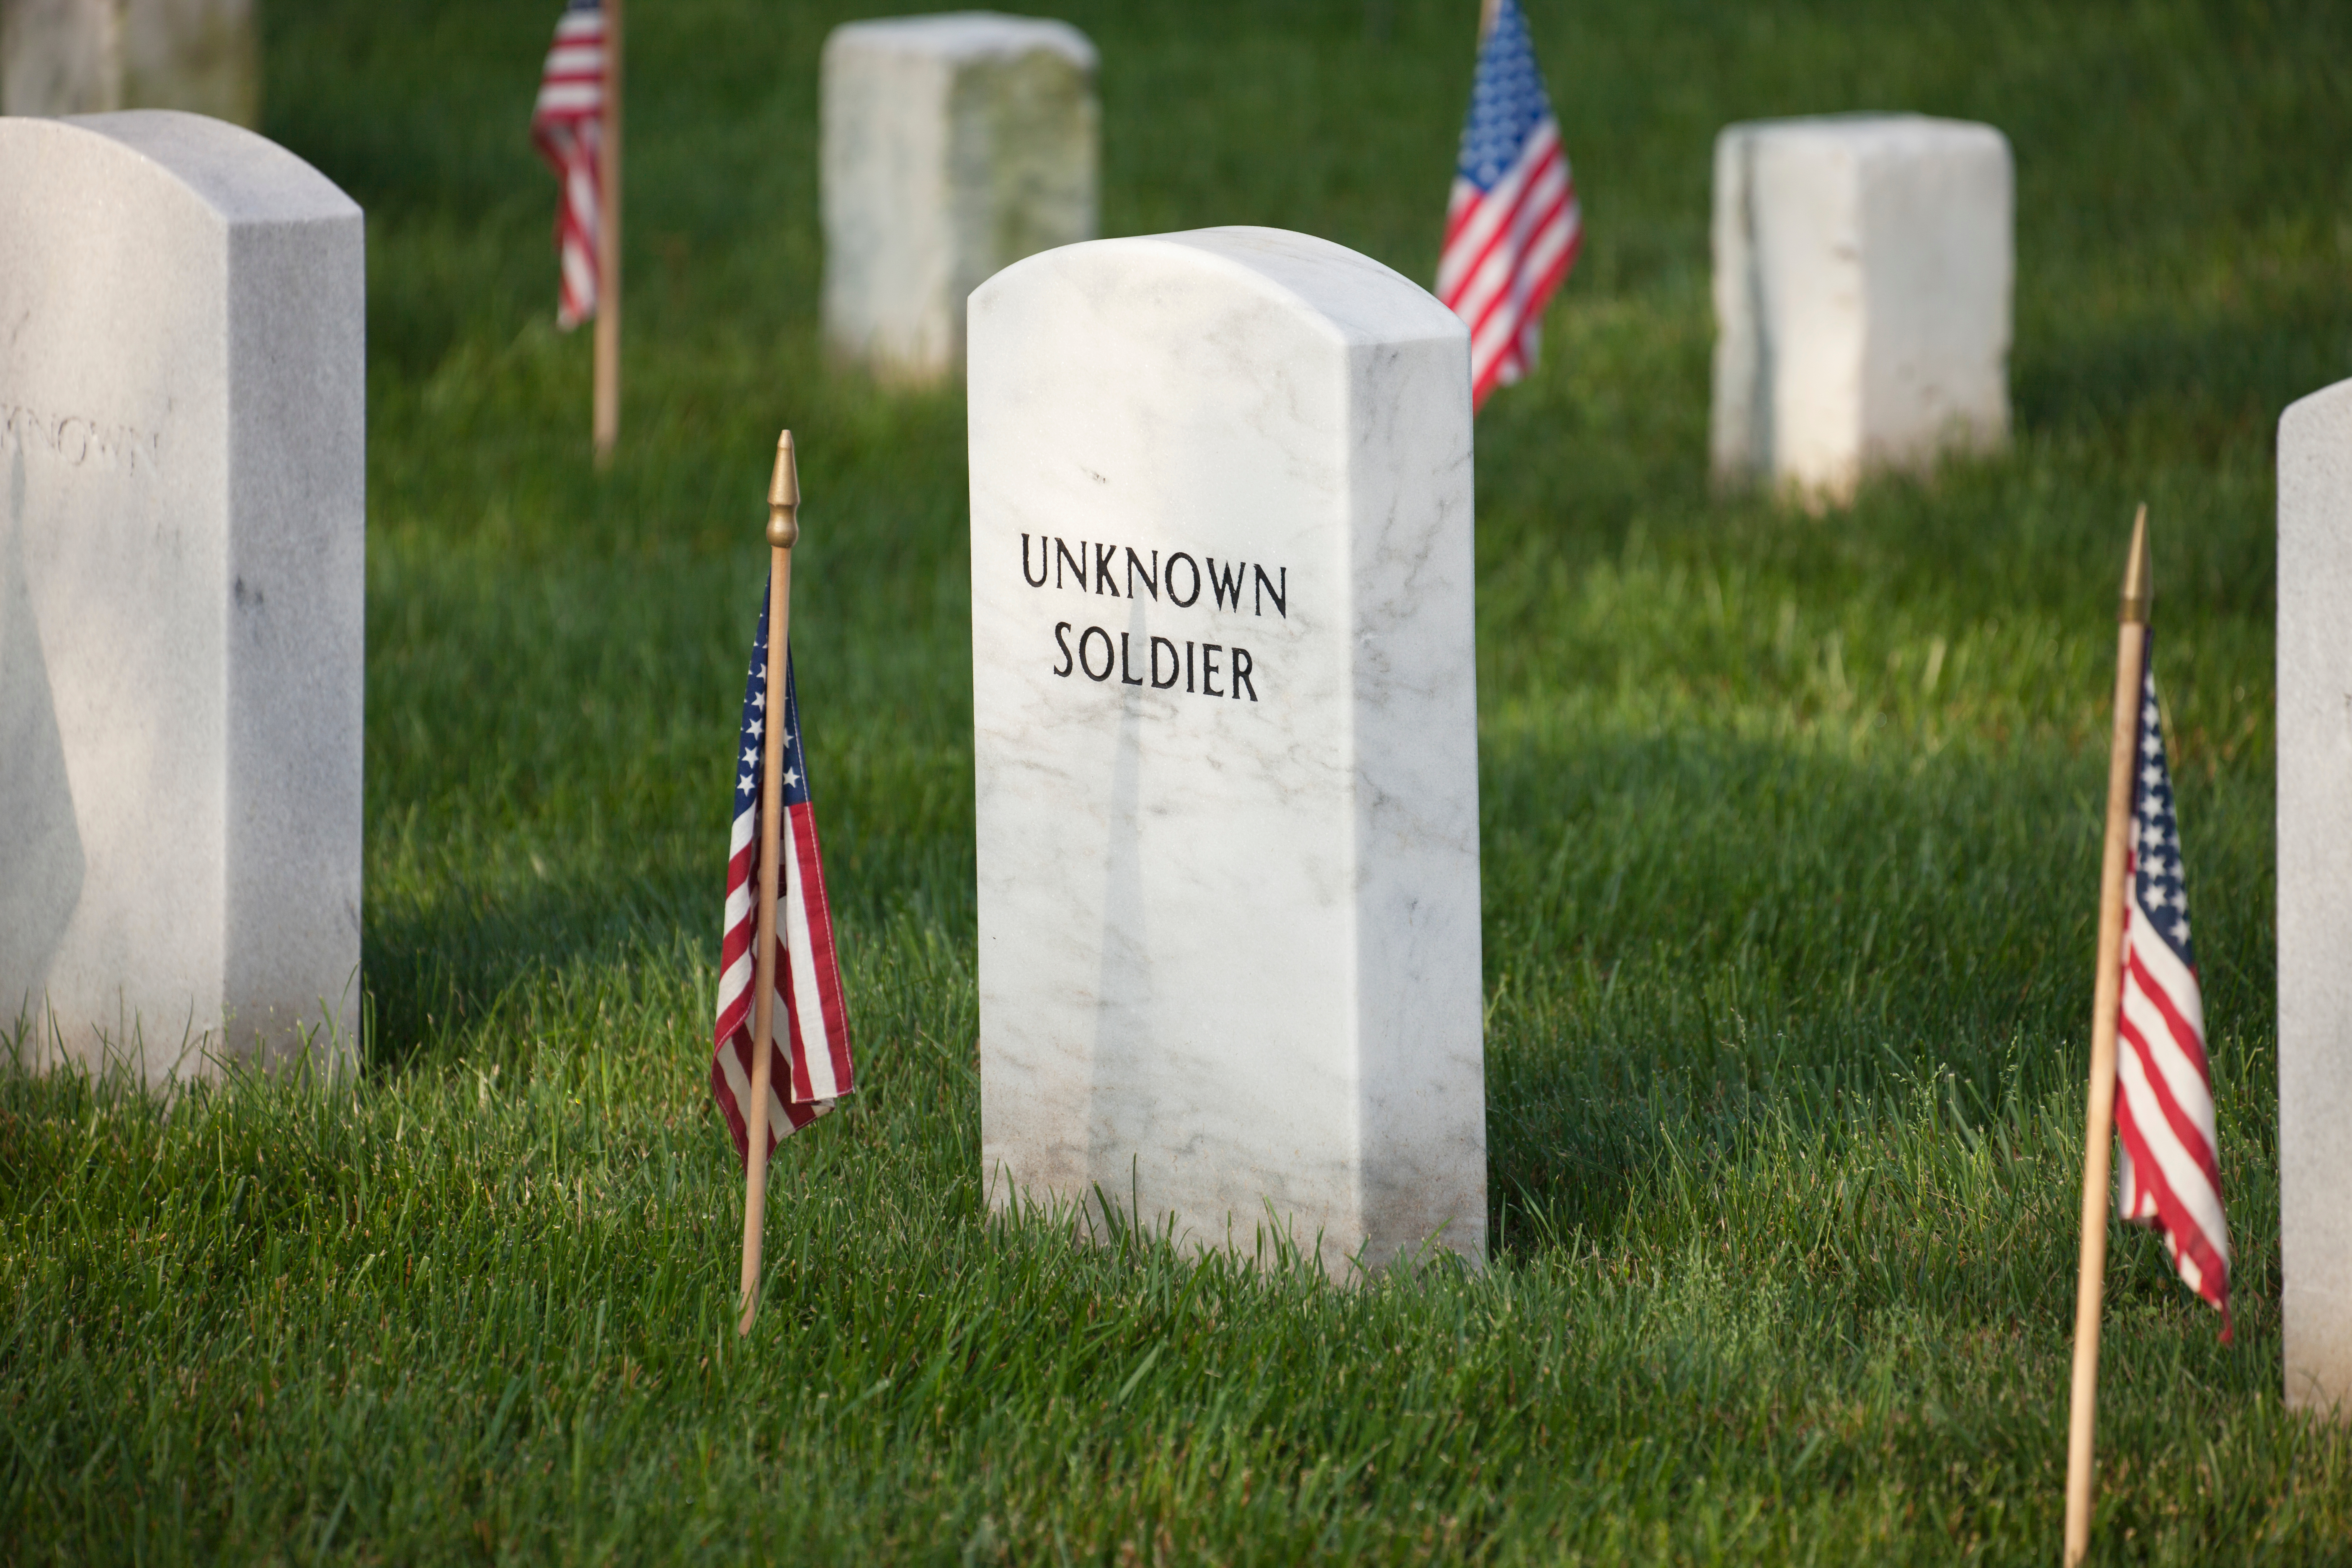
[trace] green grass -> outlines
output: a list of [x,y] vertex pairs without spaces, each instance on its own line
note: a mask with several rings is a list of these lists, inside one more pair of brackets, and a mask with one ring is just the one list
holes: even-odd
[[[587,342],[552,331],[551,189],[523,133],[553,1],[311,0],[268,6],[268,126],[369,210],[371,412],[365,972],[373,1029],[357,1084],[236,1080],[161,1109],[106,1079],[0,1074],[0,1561],[2052,1562],[2058,1549],[2083,1079],[2114,589],[2132,502],[2152,503],[2160,635],[2239,1257],[2234,1345],[2137,1232],[2111,1238],[2096,1562],[2341,1562],[2352,1557],[2352,1438],[2281,1407],[2273,921],[2272,429],[2284,404],[2352,370],[2352,16],[2326,5],[1533,5],[1535,32],[1585,195],[1590,248],[1553,316],[1542,370],[1480,419],[1479,616],[1493,1265],[1330,1289],[1296,1268],[1184,1262],[1148,1237],[1094,1250],[986,1215],[978,1172],[962,416],[960,394],[898,400],[825,367],[815,336],[814,61],[831,11],[733,0],[633,5],[629,390],[624,454],[603,480],[585,461]],[[1820,518],[1706,492],[1709,140],[1732,118],[1874,106],[1984,118],[2012,137],[2020,180],[2015,447]],[[1426,278],[1467,82],[1471,3],[1072,4],[1104,51],[1106,233],[1254,221],[1324,234]],[[737,684],[758,594],[765,463],[779,424],[799,432],[808,506],[794,633],[865,1088],[778,1158],[759,1330],[731,1334],[741,1187],[704,1089]]]

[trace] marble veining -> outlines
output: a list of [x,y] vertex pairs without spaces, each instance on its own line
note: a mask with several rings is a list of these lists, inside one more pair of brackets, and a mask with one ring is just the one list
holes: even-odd
[[1277,230],[1235,228],[1068,246],[1019,262],[974,292],[969,304],[983,1151],[992,1196],[1096,1209],[1102,1196],[1196,1247],[1296,1244],[1341,1278],[1433,1245],[1484,1258],[1485,1184],[1472,604],[1472,479],[1467,341],[1460,322],[1414,283],[1337,245]]

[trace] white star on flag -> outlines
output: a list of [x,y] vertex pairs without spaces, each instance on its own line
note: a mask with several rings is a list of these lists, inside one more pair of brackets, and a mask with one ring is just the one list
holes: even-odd
[[[780,870],[775,912],[775,1005],[772,1010],[768,1147],[758,1152],[764,1161],[779,1140],[806,1125],[855,1087],[846,1017],[812,803],[796,744],[792,663],[786,655],[782,735],[786,746],[778,774]],[[751,769],[739,774],[730,847],[710,1086],[739,1152],[749,1158],[748,1108],[754,1067],[753,1029],[762,753],[755,742],[765,729],[767,612],[763,606],[742,712],[742,753]]]

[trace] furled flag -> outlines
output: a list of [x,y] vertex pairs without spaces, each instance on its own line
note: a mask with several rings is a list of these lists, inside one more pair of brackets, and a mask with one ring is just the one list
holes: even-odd
[[[835,1099],[854,1089],[849,1038],[788,653],[784,679],[781,843],[782,852],[775,931],[777,943],[767,1149],[831,1109]],[[752,652],[738,752],[711,1086],[740,1155],[749,1149],[747,1116],[752,1073],[760,806],[765,725],[775,718],[766,689],[768,609],[763,602]]]
[[1500,0],[1493,25],[1483,41],[1450,200],[1435,292],[1471,329],[1473,410],[1480,407],[1496,385],[1516,383],[1535,365],[1542,311],[1569,272],[1581,246],[1580,216],[1570,169],[1535,59],[1527,24],[1515,0]]
[[555,237],[560,258],[559,324],[567,331],[595,314],[599,290],[598,231],[601,216],[603,131],[606,88],[606,26],[599,0],[572,0],[557,25],[530,122],[534,142],[562,184]]
[[2215,1110],[2206,1049],[2200,986],[2194,963],[2173,791],[2169,782],[2152,668],[2144,656],[2121,992],[2116,1122],[2120,1145],[2116,1200],[2120,1218],[2157,1228],[2181,1279],[2223,1314],[2223,1339],[2230,1338],[2228,1234],[2221,1200]]

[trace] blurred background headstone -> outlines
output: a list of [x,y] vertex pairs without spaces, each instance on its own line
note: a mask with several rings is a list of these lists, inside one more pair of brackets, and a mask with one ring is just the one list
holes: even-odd
[[2013,169],[2007,138],[1990,126],[1918,115],[1828,115],[1731,124],[1717,135],[1714,177],[1714,298],[1719,331],[1714,358],[1711,460],[1719,485],[1761,480],[1790,488],[1813,502],[1849,500],[1864,472],[1885,468],[1925,471],[1942,452],[1997,448],[2007,437],[2013,254]]
[[177,109],[253,127],[258,124],[259,68],[253,0],[0,0],[0,114],[58,116],[142,108]]
[[1097,222],[1098,110],[1095,89],[1097,53],[1086,36],[1066,23],[977,12],[848,23],[831,33],[823,54],[821,189],[825,243],[824,318],[832,349],[892,382],[923,385],[961,371],[967,295],[998,270],[1034,252],[1094,237]]

